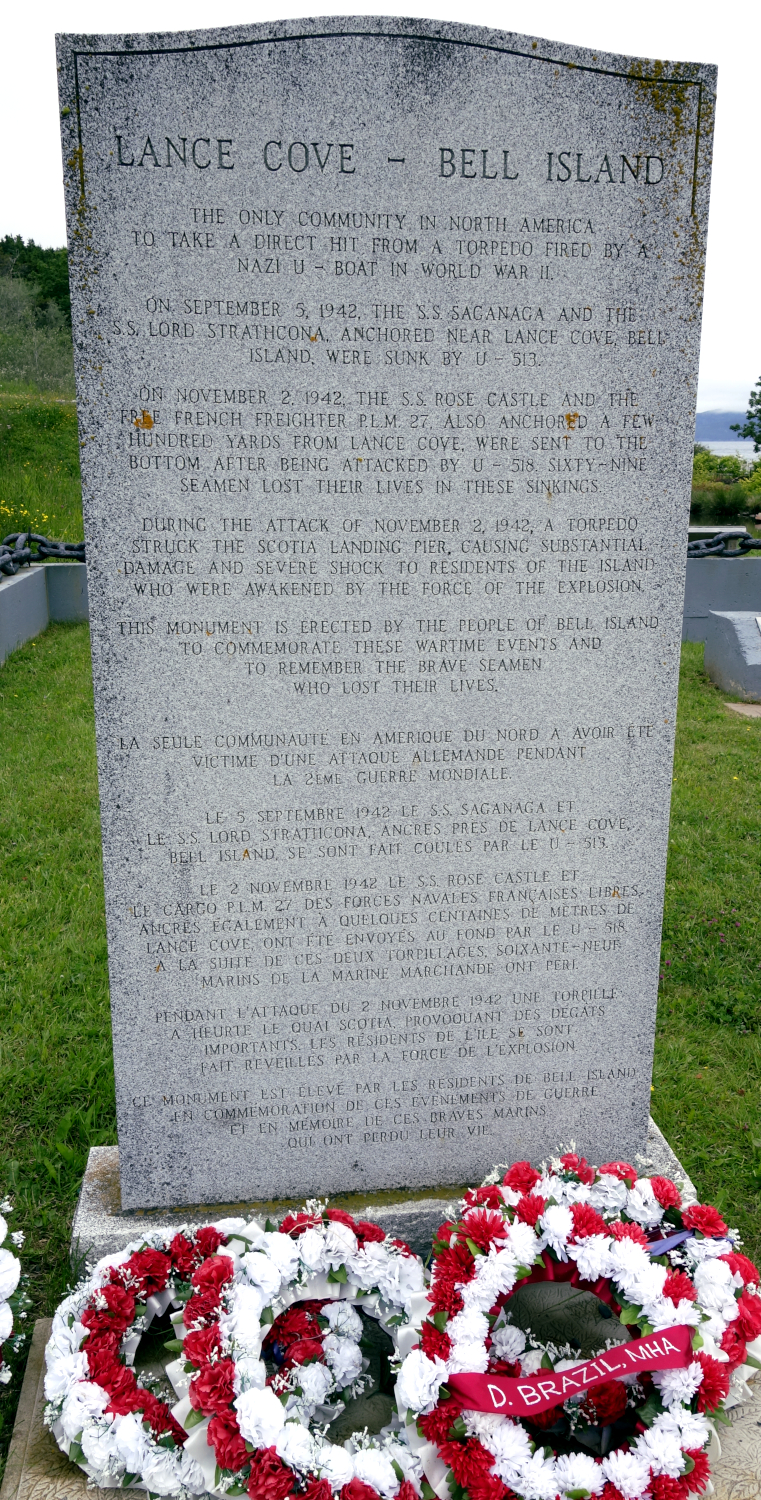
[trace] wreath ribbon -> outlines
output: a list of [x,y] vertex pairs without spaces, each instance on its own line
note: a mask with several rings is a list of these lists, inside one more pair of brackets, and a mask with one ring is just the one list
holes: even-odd
[[448,1377],[447,1385],[465,1400],[468,1408],[484,1412],[528,1417],[562,1403],[572,1396],[611,1380],[633,1375],[641,1371],[686,1368],[692,1360],[692,1328],[688,1325],[678,1325],[658,1334],[640,1338],[608,1349],[605,1354],[557,1372],[543,1371],[533,1377],[513,1377],[477,1374],[454,1374]]

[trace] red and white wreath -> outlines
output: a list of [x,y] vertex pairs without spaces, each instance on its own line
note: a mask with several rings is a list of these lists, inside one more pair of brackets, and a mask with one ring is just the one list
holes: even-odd
[[[598,1495],[610,1500],[681,1500],[704,1491],[711,1471],[706,1450],[713,1437],[712,1416],[741,1395],[761,1356],[761,1300],[757,1268],[739,1252],[737,1235],[708,1204],[683,1207],[676,1185],[665,1177],[641,1178],[627,1162],[610,1162],[597,1169],[570,1152],[539,1172],[525,1161],[467,1194],[456,1221],[442,1225],[434,1243],[429,1305],[418,1346],[406,1355],[396,1384],[397,1405],[407,1424],[408,1442],[423,1463],[428,1494],[451,1500],[505,1500],[512,1494],[522,1500],[579,1500]],[[511,1321],[510,1299],[518,1288],[544,1281],[564,1282],[598,1297],[641,1340],[623,1344],[610,1338],[592,1362],[582,1362],[572,1348],[544,1344]],[[657,1353],[677,1368],[646,1368],[609,1380],[606,1371],[632,1368],[625,1359],[647,1359]],[[510,1394],[514,1416],[498,1413]]]
[[362,1323],[358,1307],[375,1317],[394,1339],[425,1302],[423,1265],[403,1242],[387,1238],[380,1227],[314,1201],[302,1212],[286,1216],[279,1228],[247,1224],[200,1271],[193,1296],[175,1320],[181,1341],[181,1357],[166,1370],[182,1395],[173,1415],[190,1433],[185,1450],[200,1464],[209,1491],[272,1500],[295,1494],[310,1500],[379,1500],[416,1500],[423,1468],[407,1447],[398,1417],[376,1437],[358,1432],[341,1444],[330,1441],[329,1423],[363,1387]]

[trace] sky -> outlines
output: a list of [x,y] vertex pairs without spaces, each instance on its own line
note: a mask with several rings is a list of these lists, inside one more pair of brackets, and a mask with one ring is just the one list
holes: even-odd
[[761,376],[761,301],[758,272],[761,255],[761,200],[756,169],[761,28],[761,4],[756,0],[727,0],[723,6],[701,0],[640,0],[635,4],[603,0],[466,0],[411,0],[406,4],[296,4],[283,0],[221,0],[212,8],[198,0],[112,0],[108,7],[99,0],[13,0],[4,16],[0,68],[0,138],[4,142],[0,170],[0,234],[19,234],[47,246],[65,243],[54,43],[55,32],[132,32],[197,28],[310,16],[378,14],[417,16],[478,24],[641,57],[718,63],[719,83],[703,326],[698,409],[745,410],[750,389]]

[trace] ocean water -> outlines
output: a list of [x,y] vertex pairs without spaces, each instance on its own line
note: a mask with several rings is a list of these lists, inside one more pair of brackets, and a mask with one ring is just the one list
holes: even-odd
[[761,459],[761,453],[754,452],[754,443],[749,440],[739,440],[730,442],[724,441],[712,441],[702,440],[700,444],[718,456],[732,456],[736,454],[744,460],[752,462]]

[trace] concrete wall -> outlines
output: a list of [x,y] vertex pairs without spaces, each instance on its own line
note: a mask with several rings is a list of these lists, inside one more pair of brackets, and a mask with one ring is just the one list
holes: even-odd
[[723,558],[688,559],[687,564],[682,639],[692,641],[706,641],[711,612],[755,612],[761,614],[761,556],[757,555],[734,560]]
[[86,565],[82,563],[50,562],[23,569],[11,578],[0,576],[0,664],[15,650],[42,632],[49,623],[83,621],[89,619]]
[[705,643],[704,663],[706,672],[717,686],[734,697],[750,702],[761,702],[761,629],[758,623],[761,614],[743,611],[717,612],[710,613]]

